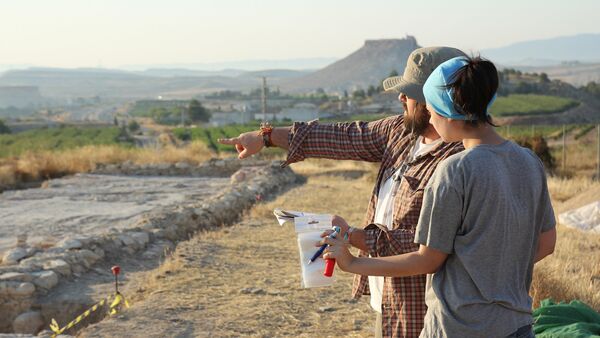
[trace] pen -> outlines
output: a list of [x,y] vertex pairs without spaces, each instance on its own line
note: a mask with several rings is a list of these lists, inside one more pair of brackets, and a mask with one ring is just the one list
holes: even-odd
[[[318,250],[310,259],[308,263],[309,264],[315,261],[323,252],[328,245],[329,244],[323,244]],[[341,228],[339,226],[335,226],[333,227],[334,231],[327,237],[330,238],[336,238],[337,234],[341,231]]]

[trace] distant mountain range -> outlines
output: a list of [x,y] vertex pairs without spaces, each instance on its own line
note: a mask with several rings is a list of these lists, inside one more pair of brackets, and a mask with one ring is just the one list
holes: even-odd
[[552,79],[558,79],[579,87],[592,81],[600,82],[600,34],[581,34],[572,36],[559,37],[550,39],[526,41],[513,44],[500,48],[482,50],[481,55],[495,62],[499,68],[514,68],[524,72],[535,73],[546,73]]
[[[403,73],[408,55],[419,46],[415,37],[408,36],[402,39],[367,40],[362,47],[342,59],[324,58],[284,60],[259,60],[234,63],[170,65],[155,65],[149,69],[139,66],[122,69],[85,68],[75,69],[45,68],[32,68],[6,71],[0,75],[0,86],[37,86],[44,97],[66,98],[99,96],[137,99],[161,96],[165,98],[188,98],[195,95],[223,90],[247,90],[259,87],[263,76],[267,77],[269,86],[278,87],[285,92],[312,92],[319,88],[338,92],[360,88],[366,89],[370,85],[378,86],[393,70]],[[509,67],[529,72],[545,72],[553,79],[560,79],[578,86],[591,81],[600,82],[600,34],[583,34],[567,37],[521,42],[500,48],[481,50],[482,55],[489,58],[497,64],[498,68]],[[301,70],[289,69],[297,67]]]
[[316,57],[314,58],[298,58],[292,59],[266,60],[246,60],[226,62],[205,63],[167,64],[133,65],[125,65],[116,68],[125,70],[136,71],[144,70],[153,68],[168,69],[182,69],[206,71],[219,71],[229,69],[241,69],[247,71],[254,71],[268,69],[281,69],[304,70],[314,70],[322,68],[336,61],[338,58],[326,57]]
[[578,35],[559,37],[548,39],[527,41],[515,43],[501,48],[487,49],[480,51],[483,56],[499,64],[510,66],[544,66],[557,65],[567,61],[576,61],[589,63],[600,62],[600,34],[582,34]]
[[275,87],[284,80],[306,75],[309,71],[281,70],[246,71],[236,70],[229,70],[217,72],[187,70],[183,69],[152,69],[144,71],[131,71],[89,68],[75,69],[45,68],[29,68],[31,69],[7,71],[0,76],[0,86],[32,86],[39,87],[42,96],[50,98],[64,98],[91,97],[95,96],[138,99],[145,98],[155,98],[159,96],[166,98],[189,98],[195,95],[222,90],[248,90],[261,86],[261,76],[268,76],[268,84]]

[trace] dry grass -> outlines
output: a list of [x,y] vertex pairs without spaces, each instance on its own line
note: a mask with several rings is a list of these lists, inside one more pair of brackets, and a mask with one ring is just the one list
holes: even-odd
[[579,177],[570,178],[550,177],[548,179],[548,187],[553,201],[561,203],[577,195],[586,190],[591,189],[596,187],[600,187],[600,181],[595,181],[588,177],[581,176]]
[[[579,298],[600,312],[600,235],[583,232],[579,230],[568,228],[560,224],[557,228],[557,243],[554,253],[536,265],[531,293],[534,297],[534,303],[538,305],[540,300],[550,297],[558,301],[568,301]],[[548,183],[556,215],[562,212],[577,208],[597,200],[600,195],[600,182],[581,177],[571,179],[549,178]]]
[[158,148],[127,148],[116,146],[86,146],[64,151],[50,151],[31,153],[27,153],[17,158],[0,160],[0,188],[13,186],[19,183],[58,177],[69,174],[85,172],[92,170],[99,164],[119,163],[129,161],[139,164],[162,163],[172,163],[185,161],[196,164],[215,156],[204,143],[198,141],[184,147],[179,147],[172,145],[168,145]]
[[16,179],[15,170],[14,166],[0,163],[0,190],[2,186],[14,186],[16,183]]
[[539,301],[550,297],[557,301],[570,301],[578,298],[600,312],[600,235],[585,233],[559,225],[557,229],[558,235],[557,244],[554,253],[535,265],[534,277],[531,290],[535,306],[539,305]]
[[556,168],[559,174],[569,177],[582,176],[586,176],[590,177],[595,174],[598,162],[597,134],[594,129],[594,132],[589,132],[583,137],[577,140],[574,139],[574,135],[572,134],[567,137],[566,156],[566,168],[564,173],[562,169],[562,141],[558,141],[552,142],[551,153],[556,161]]

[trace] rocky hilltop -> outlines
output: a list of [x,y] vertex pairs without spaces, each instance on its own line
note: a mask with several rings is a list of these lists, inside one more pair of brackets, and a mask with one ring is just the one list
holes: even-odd
[[370,85],[379,86],[381,80],[390,74],[394,70],[401,74],[406,66],[406,60],[412,51],[420,47],[412,35],[402,39],[367,40],[362,47],[346,57],[318,71],[299,78],[288,81],[281,85],[282,90],[297,91],[313,90],[317,88],[322,88],[328,90],[350,90],[358,88],[366,88]]

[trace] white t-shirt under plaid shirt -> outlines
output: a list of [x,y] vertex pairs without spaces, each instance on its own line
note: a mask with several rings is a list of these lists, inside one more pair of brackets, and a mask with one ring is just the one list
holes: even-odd
[[[393,218],[393,203],[395,196],[395,192],[399,185],[402,178],[400,174],[400,168],[398,168],[392,176],[386,180],[379,190],[378,195],[378,202],[375,211],[374,222],[384,225],[391,229]],[[370,303],[374,310],[381,313],[384,277],[378,276],[369,276],[369,288],[371,296]],[[427,144],[423,143],[423,137],[419,135],[411,152],[411,158],[413,159],[419,156],[427,153],[437,146],[441,142],[440,138],[431,143]]]

